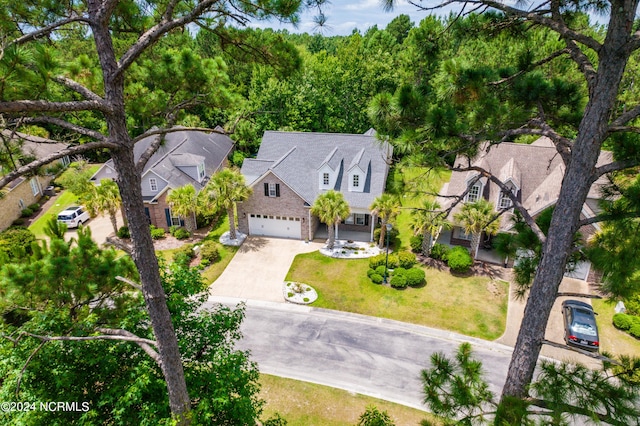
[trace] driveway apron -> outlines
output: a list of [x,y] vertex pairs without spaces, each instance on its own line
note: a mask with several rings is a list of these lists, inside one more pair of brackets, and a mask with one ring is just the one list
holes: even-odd
[[252,299],[276,302],[284,302],[283,289],[283,282],[295,256],[299,254],[319,250],[323,244],[316,242],[305,243],[299,240],[294,240],[249,236],[242,245],[220,277],[210,285],[210,295],[220,297],[231,297],[246,300]]

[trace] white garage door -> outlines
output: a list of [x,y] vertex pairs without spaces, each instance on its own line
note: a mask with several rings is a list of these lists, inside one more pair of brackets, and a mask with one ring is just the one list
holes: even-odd
[[301,223],[299,218],[279,216],[271,216],[255,214],[250,214],[249,219],[249,233],[253,235],[272,236],[276,237],[301,239]]

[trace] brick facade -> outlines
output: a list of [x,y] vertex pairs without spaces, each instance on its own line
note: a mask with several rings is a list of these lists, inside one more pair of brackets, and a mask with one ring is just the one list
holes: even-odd
[[[301,232],[300,239],[305,240],[308,238],[312,239],[317,229],[318,223],[317,219],[311,215],[311,222],[309,219],[310,213],[310,206],[306,205],[305,201],[281,180],[271,173],[268,173],[265,177],[255,182],[252,186],[253,192],[249,199],[243,202],[237,204],[238,228],[241,233],[249,234],[249,214],[274,215],[284,215],[289,217],[300,218],[301,224]],[[279,184],[279,196],[275,197],[266,196],[264,192],[264,183]],[[311,235],[309,235],[310,224],[311,226]]]
[[2,213],[0,216],[0,230],[6,230],[16,219],[20,218],[23,207],[19,204],[21,199],[24,207],[28,206],[39,201],[43,194],[43,191],[55,177],[51,175],[49,176],[35,176],[39,184],[39,192],[34,196],[30,182],[32,178],[27,178],[13,187],[9,188],[4,197],[0,199],[0,209]]

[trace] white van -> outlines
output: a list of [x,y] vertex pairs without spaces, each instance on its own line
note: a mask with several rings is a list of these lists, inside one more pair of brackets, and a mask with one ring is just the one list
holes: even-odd
[[88,221],[90,217],[89,213],[85,211],[82,207],[78,206],[70,207],[58,214],[57,221],[61,223],[65,223],[69,229],[73,228],[77,228],[79,224],[83,224]]

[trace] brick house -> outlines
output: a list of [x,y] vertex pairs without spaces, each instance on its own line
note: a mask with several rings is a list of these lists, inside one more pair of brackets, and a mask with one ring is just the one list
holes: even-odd
[[375,198],[384,192],[392,151],[391,145],[376,138],[374,130],[370,130],[364,134],[341,134],[268,131],[264,133],[257,157],[253,159],[245,159],[241,171],[254,193],[249,199],[238,204],[238,227],[241,232],[252,235],[260,235],[307,240],[313,239],[320,224],[318,218],[310,213],[310,209],[318,195],[325,191],[333,189],[342,193],[351,209],[351,215],[338,227],[338,231],[364,232],[371,236],[375,225],[371,219],[369,207]]
[[[185,129],[177,132],[166,133],[164,142],[152,156],[146,164],[141,176],[142,193],[145,206],[145,211],[150,221],[154,226],[168,230],[171,225],[181,226],[184,222],[172,212],[166,198],[170,190],[189,184],[193,185],[198,192],[204,188],[211,175],[228,165],[228,158],[233,149],[234,143],[228,136],[218,133],[207,133]],[[97,185],[103,178],[116,179],[117,175],[114,167],[113,160],[108,160],[91,178]],[[134,157],[137,161],[155,138],[151,136],[140,141],[134,147]]]
[[[542,137],[530,144],[502,143],[491,146],[487,144],[480,148],[478,155],[470,161],[464,155],[456,158],[454,165],[463,167],[469,164],[483,168],[505,183],[534,218],[544,210],[556,204],[564,176],[565,166],[552,141],[546,137]],[[483,177],[479,179],[477,170],[467,172],[453,172],[450,180],[441,191],[440,204],[445,210],[453,201],[455,196],[460,196],[466,192],[463,202],[475,202],[481,197],[493,203],[497,213],[504,208],[508,210],[499,218],[500,224],[499,232],[513,232],[513,211],[511,200],[496,184]],[[599,213],[600,187],[608,181],[605,176],[594,183],[582,208],[582,218],[593,217]],[[454,226],[450,232],[442,232],[438,242],[450,245],[460,245],[469,247],[471,236],[464,233],[463,228]],[[584,227],[580,230],[584,237],[592,236],[600,228],[595,224]],[[611,152],[601,151],[597,166],[613,161]],[[459,203],[450,213],[447,219],[453,223],[453,217],[460,209],[463,204]],[[490,237],[483,235],[482,240],[488,248]]]
[[[70,162],[70,157],[66,156],[41,169],[42,173],[31,176],[22,176],[12,181],[3,188],[5,194],[0,200],[0,210],[2,214],[0,218],[0,230],[6,229],[17,219],[21,216],[22,210],[41,199],[50,183],[55,177],[55,173],[48,171],[57,164],[65,168]],[[13,133],[9,131],[2,131],[1,137],[8,143],[14,145],[19,145],[19,154],[11,157],[17,166],[32,159],[40,159],[65,149],[68,145],[43,138],[19,133]],[[6,146],[3,142],[0,151],[6,156]],[[11,164],[11,158],[6,162]]]

